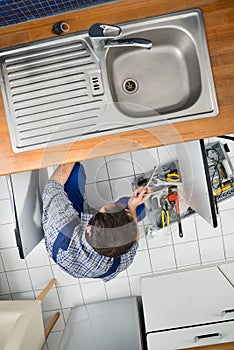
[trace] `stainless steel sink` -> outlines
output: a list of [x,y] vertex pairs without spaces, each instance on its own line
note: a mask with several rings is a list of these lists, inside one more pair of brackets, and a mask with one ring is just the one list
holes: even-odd
[[[127,24],[121,26],[127,38],[138,37],[151,40],[153,45],[151,51],[138,48],[111,48],[106,53],[106,70],[112,98],[120,112],[130,117],[134,118],[154,116],[163,116],[163,120],[187,118],[185,120],[198,117],[213,116],[218,113],[205,35],[202,19],[202,14],[200,10],[193,10]],[[156,118],[159,123],[160,118]]]
[[[214,116],[218,113],[217,104],[201,10],[195,10],[181,12],[120,24],[118,33],[125,44],[130,40],[129,47],[118,47],[114,38],[104,45],[93,45],[89,32],[75,33],[0,50],[1,69],[0,80],[13,151],[19,152],[111,134],[170,123]],[[146,42],[152,42],[152,49],[146,50]],[[132,45],[133,38],[137,38],[138,48]]]

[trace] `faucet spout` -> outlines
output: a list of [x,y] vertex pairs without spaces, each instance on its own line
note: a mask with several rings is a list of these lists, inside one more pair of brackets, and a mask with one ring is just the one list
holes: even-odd
[[89,37],[94,49],[99,50],[104,48],[117,47],[139,47],[149,49],[152,47],[152,43],[150,40],[139,38],[120,39],[122,34],[122,30],[119,26],[99,23],[94,23],[89,29]]
[[151,49],[152,47],[152,43],[151,41],[147,39],[137,38],[133,38],[129,39],[125,39],[111,40],[107,40],[105,44],[104,45],[105,48],[122,47],[138,47],[142,48]]

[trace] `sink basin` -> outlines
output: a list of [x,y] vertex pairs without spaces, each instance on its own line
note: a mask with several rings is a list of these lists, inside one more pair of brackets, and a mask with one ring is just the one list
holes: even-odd
[[134,38],[147,39],[152,42],[152,48],[120,47],[94,48],[87,32],[75,33],[29,43],[0,50],[0,81],[12,147],[15,153],[96,137],[160,125],[214,116],[218,114],[218,110],[201,10],[196,9],[120,24],[124,38]]
[[153,41],[151,50],[130,47],[114,48],[109,49],[106,55],[106,67],[108,80],[113,101],[117,102],[116,107],[125,115],[133,118],[162,115],[166,119],[201,115],[216,115],[218,111],[215,97],[207,47],[202,19],[202,14],[200,10],[194,10],[160,17],[121,26],[127,38],[139,37]]

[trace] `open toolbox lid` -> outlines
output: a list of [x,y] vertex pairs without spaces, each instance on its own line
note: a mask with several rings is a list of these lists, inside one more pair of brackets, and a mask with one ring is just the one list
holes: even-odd
[[206,154],[205,146],[203,140],[197,140],[189,142],[176,144],[176,148],[180,171],[181,176],[183,184],[183,189],[184,197],[187,202],[188,206],[194,210],[210,224],[214,227],[217,227],[217,218],[215,204],[213,195]]

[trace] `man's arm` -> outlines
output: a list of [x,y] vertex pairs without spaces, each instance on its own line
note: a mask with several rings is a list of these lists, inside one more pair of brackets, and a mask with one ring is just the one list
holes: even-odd
[[69,163],[67,164],[61,165],[58,167],[50,178],[50,180],[54,180],[58,182],[63,185],[65,184],[75,164],[76,163]]

